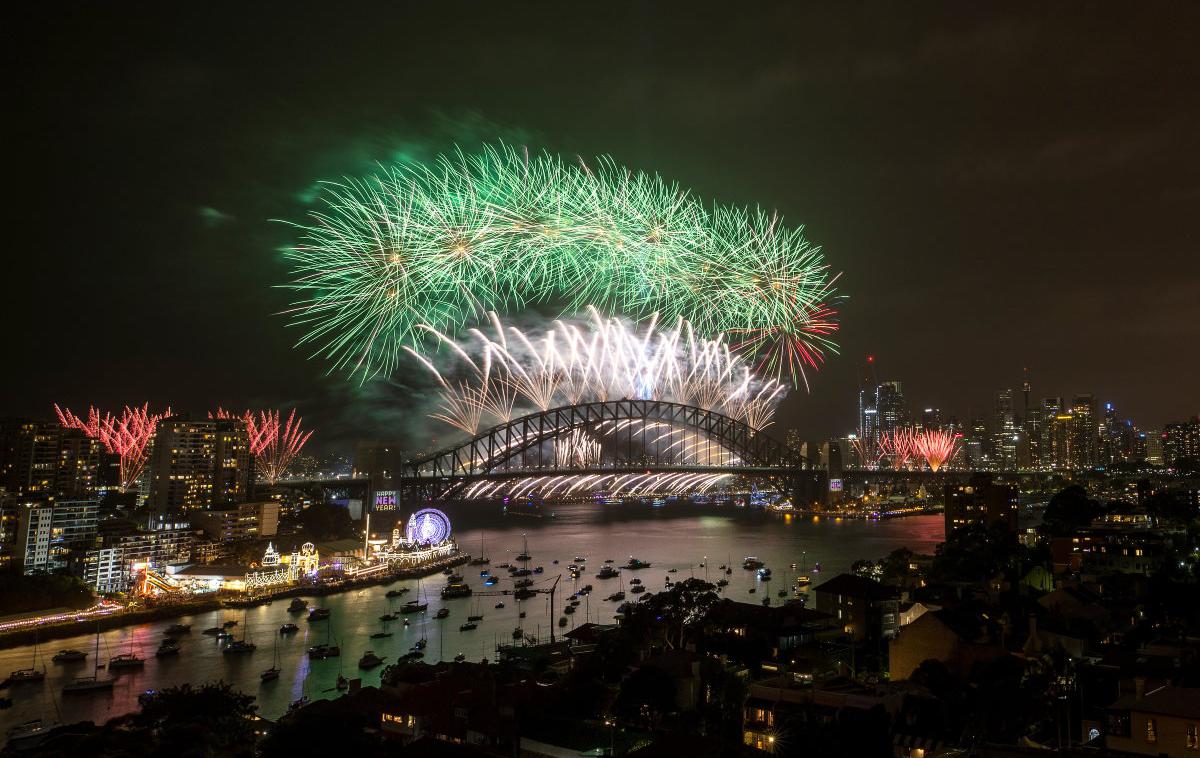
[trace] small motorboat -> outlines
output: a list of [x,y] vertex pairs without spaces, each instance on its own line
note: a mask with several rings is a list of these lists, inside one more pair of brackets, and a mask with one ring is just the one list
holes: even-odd
[[256,644],[241,640],[236,640],[226,645],[222,652],[228,655],[244,654],[253,653],[256,649]]
[[483,620],[484,616],[480,614],[472,614],[467,617],[468,622],[475,622]]
[[577,563],[582,563],[586,561],[586,557],[578,556],[579,555],[575,556],[573,560]]
[[410,626],[410,622],[408,619],[404,619],[403,622],[403,626],[406,627]]
[[234,627],[238,625],[238,621],[234,620],[229,620],[224,622],[222,626],[227,629]]
[[309,612],[308,619],[310,622],[329,619],[331,614],[331,610],[324,608],[314,608]]
[[386,593],[386,597],[391,598],[401,597],[405,594],[410,591],[409,588],[399,588],[397,589],[390,590]]
[[265,670],[260,673],[260,678],[262,682],[273,681],[278,679],[281,671],[280,668],[274,666]]
[[721,579],[716,582],[716,587],[725,587],[729,585],[729,581],[725,579]]
[[298,613],[307,611],[307,602],[300,598],[294,598],[289,605],[287,609],[288,613]]
[[505,605],[503,601],[496,603],[495,608],[498,609],[502,609],[506,606]]
[[625,565],[624,568],[634,570],[649,568],[652,564],[641,560],[631,556],[629,560]]
[[51,659],[56,663],[63,663],[83,661],[86,660],[88,654],[82,651],[71,649],[59,650]]
[[379,620],[385,622],[397,620],[400,614],[393,612],[379,616]]
[[460,625],[460,632],[465,631],[471,631],[477,629],[478,625],[473,622],[468,622]]
[[576,606],[570,605],[563,609],[564,614],[574,614],[576,611]]
[[520,611],[519,614],[519,618],[522,619],[526,618],[526,612],[524,611]]
[[299,629],[298,625],[294,623],[284,623],[280,628],[279,632],[284,635],[297,633]]
[[754,556],[747,556],[743,562],[743,568],[747,570],[756,570],[764,567],[765,563]]
[[422,638],[412,645],[412,649],[417,650],[424,650],[427,646],[427,638]]
[[428,603],[422,603],[417,600],[409,600],[400,610],[400,614],[407,614],[425,612],[428,607]]
[[645,585],[637,584],[630,587],[630,594],[639,594],[646,591]]
[[625,599],[625,594],[623,591],[619,591],[608,596],[607,600],[613,602],[617,602],[621,601]]
[[558,626],[563,627],[567,626],[568,620],[566,616],[561,616],[558,621]]
[[382,631],[373,633],[370,636],[371,639],[380,639],[389,638],[393,636],[393,632]]
[[458,663],[465,662],[466,658],[465,654],[459,653],[453,658],[454,662]]
[[155,658],[163,658],[178,655],[181,649],[179,643],[170,639],[164,639],[155,653]]
[[752,587],[748,590],[749,594],[754,594],[756,591],[756,589]]
[[450,615],[450,611],[446,608],[442,608],[437,611],[435,615],[435,619],[445,619]]
[[367,650],[358,661],[358,668],[367,670],[372,669],[382,664],[386,657],[381,657],[376,655],[373,650]]
[[669,569],[668,573],[677,573],[679,569],[675,568],[670,568],[672,569]]

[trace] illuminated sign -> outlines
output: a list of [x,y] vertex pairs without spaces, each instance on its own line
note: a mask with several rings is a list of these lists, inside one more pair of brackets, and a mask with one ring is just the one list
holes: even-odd
[[375,494],[373,511],[394,511],[397,507],[397,495],[396,491],[380,491]]
[[839,492],[843,490],[843,479],[830,479],[829,484],[829,488],[831,492]]

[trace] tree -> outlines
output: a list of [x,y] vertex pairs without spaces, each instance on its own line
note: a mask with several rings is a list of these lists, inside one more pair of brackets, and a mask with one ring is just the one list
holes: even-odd
[[1054,536],[1068,536],[1078,528],[1087,525],[1104,512],[1098,502],[1089,498],[1085,489],[1078,485],[1070,485],[1052,497],[1043,516],[1043,530]]
[[631,607],[631,614],[638,617],[637,621],[648,622],[652,626],[661,627],[664,631],[664,641],[667,647],[681,647],[688,627],[703,618],[720,599],[715,586],[700,579],[690,578],[674,584],[669,590],[650,595]]

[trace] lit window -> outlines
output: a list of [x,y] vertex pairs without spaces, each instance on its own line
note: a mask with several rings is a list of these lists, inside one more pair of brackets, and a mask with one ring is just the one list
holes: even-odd
[[1189,723],[1186,727],[1186,748],[1194,750],[1200,748],[1200,734],[1196,723]]
[[1157,743],[1157,738],[1156,721],[1152,718],[1146,720],[1146,742],[1151,743]]

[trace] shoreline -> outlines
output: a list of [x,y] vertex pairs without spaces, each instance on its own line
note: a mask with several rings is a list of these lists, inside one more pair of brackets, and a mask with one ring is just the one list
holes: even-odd
[[[228,608],[239,608],[265,604],[278,599],[305,596],[323,596],[391,583],[400,580],[421,578],[438,573],[447,568],[467,564],[473,557],[467,553],[461,553],[417,568],[401,570],[359,580],[347,579],[339,581],[336,585],[316,585],[293,587],[254,598],[211,597],[189,602],[115,613],[102,617],[98,620],[100,632]],[[0,650],[90,634],[96,629],[97,621],[88,620],[41,626],[0,634]]]

